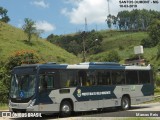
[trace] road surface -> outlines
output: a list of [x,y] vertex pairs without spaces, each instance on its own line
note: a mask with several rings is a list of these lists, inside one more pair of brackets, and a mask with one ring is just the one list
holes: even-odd
[[[116,108],[108,108],[101,111],[97,111],[83,112],[76,113],[70,117],[65,118],[61,118],[57,115],[44,116],[41,118],[34,118],[37,119],[41,119],[58,120],[93,120],[111,120],[124,119],[128,117],[141,117],[158,119],[160,120],[160,102],[156,102],[158,103],[141,104],[137,105],[133,105],[130,110],[126,111],[122,111]],[[6,120],[10,118],[1,117],[0,120]],[[24,119],[28,120],[28,118],[16,118],[20,120]],[[12,119],[11,117],[10,119]]]

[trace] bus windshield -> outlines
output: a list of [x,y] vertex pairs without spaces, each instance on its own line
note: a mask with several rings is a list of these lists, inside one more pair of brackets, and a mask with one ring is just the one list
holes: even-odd
[[11,86],[10,97],[13,98],[19,98],[23,99],[28,98],[34,95],[35,93],[35,84],[36,76],[34,75],[28,75],[30,74],[26,75],[21,75],[13,74],[11,80]]

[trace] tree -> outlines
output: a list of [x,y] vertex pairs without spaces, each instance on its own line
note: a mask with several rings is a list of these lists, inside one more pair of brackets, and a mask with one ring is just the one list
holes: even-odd
[[112,17],[110,13],[107,17],[106,21],[109,29],[111,29],[112,25]]
[[0,103],[7,103],[8,100],[7,97],[9,91],[10,81],[10,70],[7,70],[3,63],[1,61],[0,66],[0,87],[1,85],[0,90],[0,97],[1,95]]
[[125,11],[127,10],[119,12],[117,16],[118,20],[119,28],[121,30],[126,30],[128,26],[128,28],[129,28],[128,24],[129,26],[129,19],[130,21],[129,15],[130,17],[129,13],[130,15],[129,11]]
[[156,46],[160,41],[160,20],[156,19],[152,21],[148,29],[149,33],[149,37],[150,37],[154,46]]
[[160,12],[152,10],[145,10],[147,9],[140,10],[134,9],[136,10],[128,11],[127,10],[118,12],[118,14],[116,18],[117,18],[117,20],[119,27],[120,30],[147,30],[147,28],[150,24],[153,19],[159,19],[160,17]]
[[22,27],[22,28],[27,35],[29,43],[31,40],[32,34],[36,34],[36,30],[35,23],[34,21],[28,18],[25,18],[24,21],[25,23]]
[[160,45],[159,43],[157,50],[157,60],[160,59]]
[[[84,50],[84,46],[85,48],[85,53],[88,54],[95,54],[101,51],[102,51],[101,45],[102,39],[103,41],[103,36],[99,33],[94,30],[86,32],[83,32],[85,31],[76,34],[74,35],[60,35],[60,36],[52,34],[47,37],[47,40],[50,42],[63,48],[69,52],[74,54],[77,55],[81,54]],[[85,47],[83,44],[83,39],[85,43]]]
[[7,23],[11,20],[10,19],[7,15],[8,10],[2,7],[0,7],[0,21]]
[[147,38],[145,38],[141,40],[141,45],[143,45],[143,47],[150,48],[155,46],[153,43],[151,38],[149,37]]

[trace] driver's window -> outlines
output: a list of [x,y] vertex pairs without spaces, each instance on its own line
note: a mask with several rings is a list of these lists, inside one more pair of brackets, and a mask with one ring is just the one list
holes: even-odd
[[41,92],[48,90],[47,89],[47,82],[45,78],[45,75],[40,75],[40,79],[39,88]]

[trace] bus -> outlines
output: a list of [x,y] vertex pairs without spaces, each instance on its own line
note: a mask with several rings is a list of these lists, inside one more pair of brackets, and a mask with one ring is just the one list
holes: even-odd
[[54,113],[58,112],[63,116],[69,116],[72,112],[85,111],[89,111],[101,109],[109,107],[121,107],[122,110],[128,110],[133,104],[137,104],[152,100],[154,95],[154,84],[152,70],[150,65],[146,66],[132,66],[122,65],[118,63],[112,62],[84,62],[86,63],[72,64],[74,65],[62,64],[50,63],[40,64],[24,65],[15,67],[12,71],[11,80],[11,86],[9,96],[9,110],[15,112],[22,112],[33,111],[49,113]]

